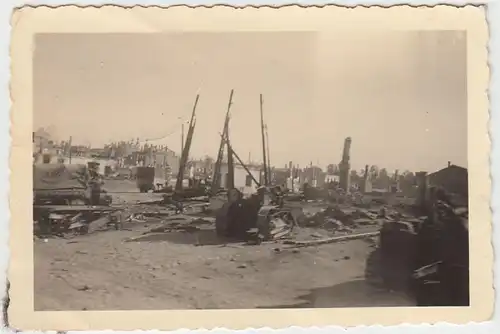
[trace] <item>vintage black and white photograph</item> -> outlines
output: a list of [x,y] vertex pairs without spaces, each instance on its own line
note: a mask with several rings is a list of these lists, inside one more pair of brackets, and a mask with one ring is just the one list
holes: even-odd
[[129,32],[41,32],[34,34],[32,53],[32,136],[33,306],[35,311],[73,311],[294,309],[398,307],[469,307],[471,303],[469,244],[470,168],[468,45],[471,41],[466,29],[366,29],[321,30],[317,29]]

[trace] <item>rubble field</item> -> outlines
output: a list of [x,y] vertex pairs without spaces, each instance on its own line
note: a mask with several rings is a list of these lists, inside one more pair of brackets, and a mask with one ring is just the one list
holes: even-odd
[[[374,210],[343,209],[337,210],[326,209],[327,205],[315,203],[293,203],[303,211],[295,217],[300,223],[287,238],[254,245],[228,240],[222,240],[216,235],[213,218],[189,210],[184,214],[163,214],[152,205],[131,205],[130,218],[117,229],[111,228],[93,233],[67,236],[34,237],[35,288],[35,310],[90,310],[201,309],[347,307],[414,306],[415,302],[406,294],[389,290],[378,284],[376,263],[374,259],[381,222]],[[154,198],[155,194],[125,193],[126,183],[106,183],[114,198],[113,203],[134,203]],[[349,239],[354,234],[363,236]],[[347,215],[350,223],[345,223]]]
[[265,244],[257,246],[215,245],[194,247],[179,240],[161,241],[123,242],[124,238],[135,234],[127,231],[109,232],[69,240],[60,239],[38,240],[35,244],[35,310],[198,309],[239,308],[314,307],[345,307],[414,305],[408,297],[372,286],[365,276],[366,260],[373,248],[364,240],[356,240],[289,251],[276,244]]

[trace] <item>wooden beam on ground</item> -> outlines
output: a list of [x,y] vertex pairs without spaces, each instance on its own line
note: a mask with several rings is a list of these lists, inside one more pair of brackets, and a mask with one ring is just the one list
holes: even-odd
[[372,232],[356,234],[353,234],[341,236],[322,239],[317,240],[301,241],[286,240],[282,243],[293,245],[297,247],[317,246],[318,245],[326,244],[345,241],[365,238],[378,236],[381,233],[378,231],[376,232]]

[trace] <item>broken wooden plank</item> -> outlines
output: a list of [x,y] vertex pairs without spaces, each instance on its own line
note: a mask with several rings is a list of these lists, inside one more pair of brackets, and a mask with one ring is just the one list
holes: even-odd
[[84,213],[80,212],[78,214],[74,216],[70,219],[70,223],[73,223],[77,221],[82,218],[83,214]]
[[119,207],[101,206],[91,206],[83,205],[79,206],[73,205],[75,206],[65,205],[34,205],[33,208],[37,210],[46,210],[52,212],[65,212],[69,213],[74,212],[80,212],[89,211],[93,212],[104,211],[114,211],[123,209]]
[[138,205],[160,205],[164,203],[163,199],[157,199],[155,200],[139,201],[134,204]]
[[107,225],[111,220],[110,216],[108,215],[104,215],[93,221],[88,224],[88,233],[91,233],[102,229],[107,226]]
[[52,220],[63,220],[67,217],[66,216],[59,214],[54,213],[50,213],[49,215],[49,219]]
[[381,233],[378,231],[376,232],[372,232],[356,234],[353,234],[322,239],[316,240],[303,241],[299,241],[287,240],[283,241],[284,244],[289,244],[302,247],[313,246],[325,244],[338,242],[350,240],[361,239],[369,237],[373,237],[378,235]]

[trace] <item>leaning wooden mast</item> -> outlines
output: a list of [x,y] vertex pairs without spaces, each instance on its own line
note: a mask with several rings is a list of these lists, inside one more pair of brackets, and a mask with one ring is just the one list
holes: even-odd
[[263,155],[263,159],[264,179],[264,185],[267,186],[269,185],[268,170],[267,164],[266,149],[265,132],[264,128],[263,109],[263,97],[261,93],[260,95],[260,106],[261,126],[262,146]]
[[224,135],[219,133],[220,137],[221,135],[221,140],[228,145],[229,148],[236,159],[241,165],[250,177],[255,183],[259,188],[260,186],[260,184],[256,179],[242,160],[238,155],[233,149],[231,145],[227,140]]
[[[232,88],[230,95],[227,110],[222,133],[223,137],[221,139],[220,145],[214,170],[214,174],[212,179],[211,192],[212,195],[215,195],[219,187],[220,183],[220,173],[224,152],[225,139],[227,135],[229,125],[230,115],[230,109],[232,104],[232,100],[234,91]],[[229,164],[229,157],[228,162]]]
[[231,148],[229,136],[229,128],[230,116],[229,118],[228,125],[226,129],[227,159],[227,163],[228,169],[227,174],[226,187],[228,190],[234,188],[234,164],[232,148]]
[[183,182],[184,174],[188,159],[189,155],[190,148],[194,131],[196,121],[195,117],[196,109],[198,103],[199,97],[199,93],[196,97],[195,102],[193,108],[188,131],[186,141],[183,148],[180,161],[179,169],[176,182],[175,191],[181,191],[183,187]]

